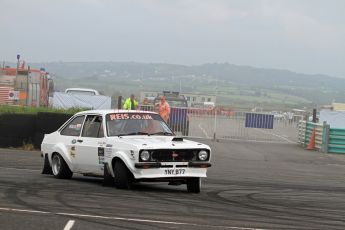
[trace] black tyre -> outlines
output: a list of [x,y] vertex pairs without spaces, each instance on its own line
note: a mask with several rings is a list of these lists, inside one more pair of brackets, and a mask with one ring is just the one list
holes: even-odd
[[116,188],[121,189],[131,189],[133,180],[133,176],[126,166],[121,160],[117,160],[114,165],[113,167],[114,173],[114,183]]
[[103,184],[103,186],[114,186],[114,179],[110,173],[108,167],[109,167],[107,163],[105,163],[104,166]]
[[44,174],[48,174],[52,175],[53,174],[52,169],[49,162],[48,158],[48,154],[45,154],[44,157],[44,161],[42,171],[41,173]]
[[187,191],[190,193],[200,193],[201,187],[201,178],[188,178],[186,184],[187,182]]
[[54,154],[52,157],[52,171],[54,176],[59,179],[69,179],[72,177],[73,173],[69,168],[67,164],[62,157],[58,154]]

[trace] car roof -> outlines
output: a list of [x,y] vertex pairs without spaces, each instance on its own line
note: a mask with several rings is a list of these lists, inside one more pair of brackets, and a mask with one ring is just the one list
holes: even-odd
[[93,114],[97,114],[104,115],[112,113],[142,113],[153,114],[157,114],[158,113],[149,111],[133,110],[126,110],[122,109],[120,110],[117,109],[113,110],[88,110],[76,113],[75,115],[82,115]]
[[84,88],[66,88],[65,91],[73,90],[74,91],[81,91],[94,92],[98,92],[98,91],[94,89]]

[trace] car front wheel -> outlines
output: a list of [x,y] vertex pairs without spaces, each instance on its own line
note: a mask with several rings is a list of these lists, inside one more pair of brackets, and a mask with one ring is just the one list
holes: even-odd
[[73,173],[69,168],[67,164],[62,157],[58,154],[54,154],[52,158],[52,171],[54,176],[59,179],[69,179],[72,177]]
[[187,179],[186,184],[187,182],[187,191],[190,193],[200,193],[201,187],[201,178],[197,177],[198,178],[191,178]]
[[116,188],[121,189],[131,189],[133,180],[133,177],[131,173],[126,166],[122,161],[119,160],[115,162],[113,170],[114,172],[114,183]]

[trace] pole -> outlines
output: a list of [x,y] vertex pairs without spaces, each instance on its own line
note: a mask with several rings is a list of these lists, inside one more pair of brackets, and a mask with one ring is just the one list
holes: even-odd
[[316,115],[316,108],[313,109],[312,122],[315,123],[316,123],[317,118]]
[[19,68],[19,66],[20,62],[19,64],[19,57],[17,60],[17,72]]
[[[216,137],[217,121],[217,107],[215,102],[214,113],[215,113],[214,116],[214,131],[213,140],[216,141]],[[218,79],[216,79],[216,85],[215,94],[216,100],[214,101],[217,101],[217,97]]]
[[38,95],[39,91],[38,89],[39,83],[35,83],[35,107],[38,107],[39,101],[38,97],[39,99]]
[[28,66],[27,79],[27,83],[26,98],[26,105],[29,106],[29,80],[30,66]]
[[217,120],[217,108],[215,105],[214,110],[215,113],[214,118],[214,131],[213,140],[216,141],[216,134]]
[[122,96],[120,96],[118,97],[118,101],[117,108],[120,109],[121,109],[122,105]]
[[18,70],[19,66],[20,55],[18,53],[17,56],[17,62],[16,73],[16,77],[14,83],[14,90],[16,90],[16,86],[18,74]]
[[323,125],[322,139],[321,152],[326,153],[328,153],[329,139],[330,125],[326,123],[326,120],[325,122],[324,120]]

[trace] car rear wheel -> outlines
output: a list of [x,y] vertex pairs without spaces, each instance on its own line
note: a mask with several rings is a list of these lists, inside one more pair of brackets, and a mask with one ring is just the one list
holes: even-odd
[[186,184],[187,182],[187,191],[190,193],[200,193],[201,187],[201,178],[197,177],[198,178],[191,178],[187,179]]
[[52,158],[52,171],[54,176],[59,179],[69,179],[72,177],[73,173],[69,168],[68,166],[62,157],[58,154],[54,154]]
[[116,161],[113,167],[114,175],[114,183],[116,188],[121,189],[131,189],[133,180],[133,177],[131,173],[126,166],[122,161],[118,160],[119,161]]
[[41,173],[44,174],[48,174],[52,175],[53,174],[52,170],[52,166],[51,168],[48,158],[48,154],[45,154],[44,157],[44,159],[42,171]]

